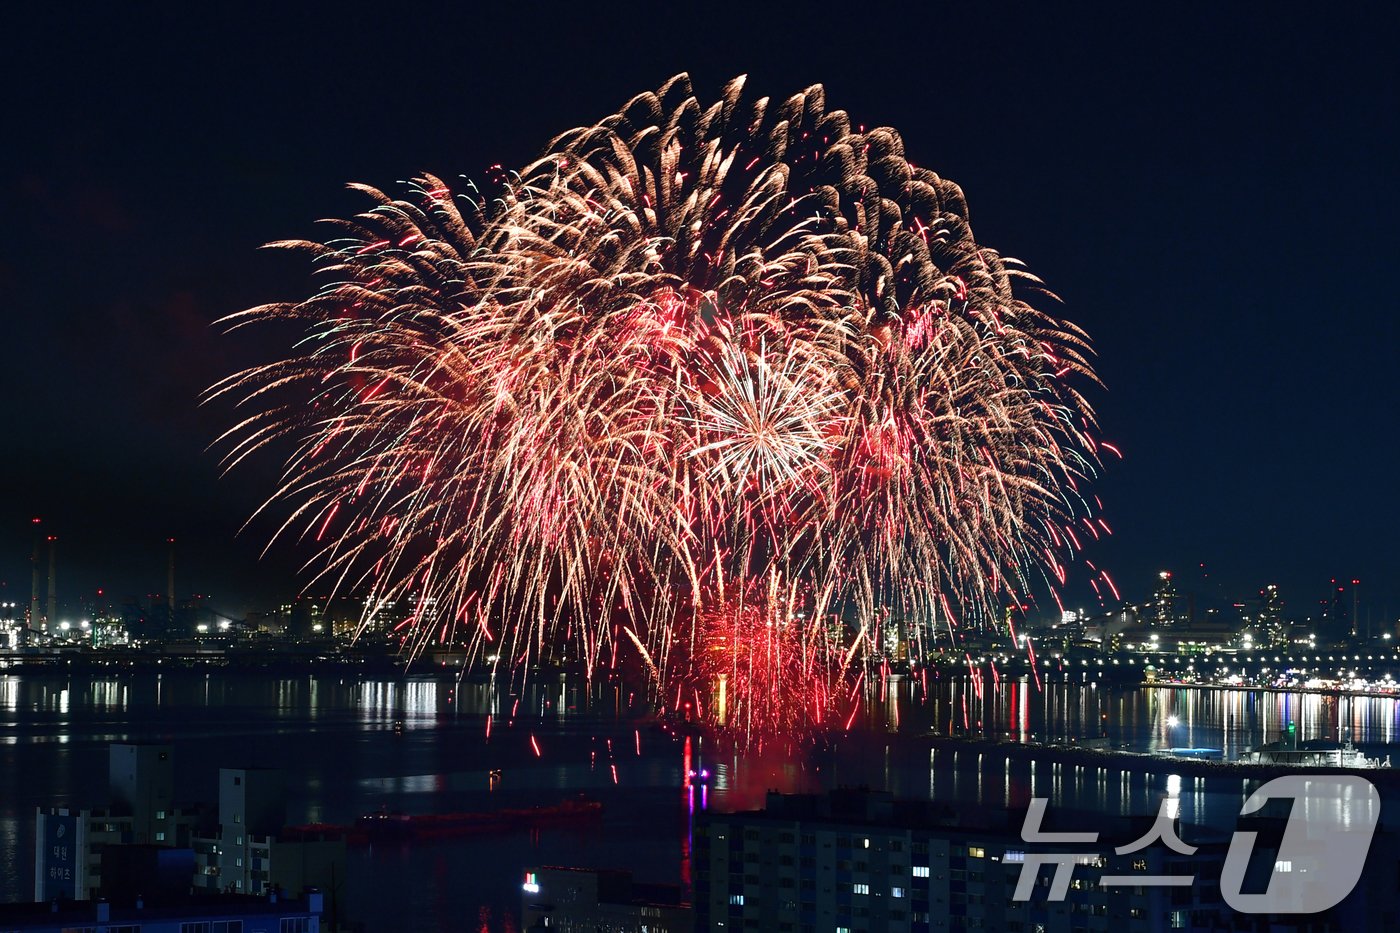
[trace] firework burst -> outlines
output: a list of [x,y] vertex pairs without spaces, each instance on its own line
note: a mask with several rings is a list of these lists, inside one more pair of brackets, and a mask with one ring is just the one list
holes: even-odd
[[[309,300],[258,307],[229,319],[232,326],[285,317],[305,324],[307,339],[292,355],[223,380],[210,393],[234,397],[250,413],[223,438],[230,465],[268,443],[289,450],[284,481],[268,505],[287,514],[281,531],[315,539],[314,571],[343,591],[367,592],[369,607],[404,600],[416,608],[402,630],[409,651],[452,637],[516,669],[565,648],[591,671],[636,647],[663,695],[723,672],[734,714],[751,730],[767,708],[776,731],[821,718],[878,618],[937,623],[951,631],[960,618],[995,618],[999,601],[1021,598],[1039,578],[1057,586],[1090,513],[1079,489],[1097,470],[1093,414],[1075,386],[1094,383],[1083,333],[1025,302],[1039,281],[973,239],[958,186],[910,163],[895,130],[859,130],[814,87],[781,102],[744,99],[742,79],[730,83],[716,103],[700,104],[682,75],[594,125],[557,136],[533,164],[459,192],[426,175],[398,199],[361,186],[372,205],[323,242],[274,244],[310,253],[324,284]],[[775,689],[822,699],[775,705]]]

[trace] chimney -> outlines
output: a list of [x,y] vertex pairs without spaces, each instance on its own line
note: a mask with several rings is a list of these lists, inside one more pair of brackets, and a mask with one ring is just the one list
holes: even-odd
[[174,624],[176,608],[175,585],[175,541],[173,537],[168,539],[169,548],[168,557],[167,588],[168,611],[170,624]]
[[32,559],[32,590],[28,624],[30,629],[37,631],[40,627],[40,578],[41,542],[42,538],[39,530],[40,518],[33,518],[32,523],[35,527],[35,535]]
[[56,566],[56,547],[57,537],[51,534],[48,538],[50,547],[49,558],[48,597],[46,622],[49,626],[56,624],[57,611]]

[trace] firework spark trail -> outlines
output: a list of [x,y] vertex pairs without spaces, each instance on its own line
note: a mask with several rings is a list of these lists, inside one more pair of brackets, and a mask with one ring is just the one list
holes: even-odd
[[711,105],[700,104],[682,75],[596,124],[557,136],[537,161],[466,196],[425,175],[400,199],[357,185],[372,205],[325,241],[273,244],[310,253],[325,283],[309,300],[258,307],[228,319],[230,327],[283,318],[304,323],[308,336],[292,354],[213,386],[251,411],[222,438],[230,467],[266,444],[289,448],[282,485],[265,506],[287,512],[279,533],[315,538],[314,572],[339,591],[367,592],[367,606],[411,604],[404,645],[414,653],[445,636],[523,672],[528,663],[566,650],[592,672],[635,647],[664,697],[713,689],[705,680],[729,671],[731,709],[750,731],[794,729],[826,719],[845,667],[869,649],[879,621],[996,620],[998,601],[1018,598],[1040,581],[1062,586],[1079,522],[1093,513],[1080,490],[1097,469],[1093,413],[1075,385],[1094,382],[1086,336],[1018,297],[1040,281],[974,240],[959,187],[908,161],[895,130],[858,130],[813,87],[782,102],[745,99],[739,78]]

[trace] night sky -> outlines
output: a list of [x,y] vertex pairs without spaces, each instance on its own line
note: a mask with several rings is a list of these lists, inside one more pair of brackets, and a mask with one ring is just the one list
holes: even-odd
[[378,3],[375,7],[275,8],[98,4],[7,14],[0,273],[6,323],[0,569],[10,599],[28,600],[32,515],[60,538],[61,603],[103,587],[118,596],[164,590],[166,537],[179,538],[180,593],[207,592],[228,612],[295,591],[304,550],[280,545],[259,561],[271,524],[236,532],[276,480],[270,458],[223,479],[207,446],[229,421],[227,409],[199,409],[199,392],[220,376],[279,351],[269,332],[223,338],[210,322],[252,304],[306,295],[311,286],[305,259],[256,249],[267,240],[317,236],[316,218],[347,215],[365,204],[343,187],[352,180],[388,187],[419,172],[480,177],[491,163],[523,164],[556,132],[603,117],[633,94],[689,70],[703,100],[736,73],[750,74],[749,92],[781,98],[815,82],[860,124],[896,126],[911,158],[963,186],[978,240],[1029,263],[1094,338],[1106,391],[1094,396],[1105,436],[1125,450],[1097,488],[1116,536],[1090,550],[1130,597],[1142,597],[1160,567],[1208,597],[1246,594],[1274,581],[1299,611],[1326,594],[1330,577],[1363,579],[1362,602],[1379,618],[1400,613],[1395,271],[1399,247],[1396,15],[1390,7],[1335,4],[1204,9],[1185,4],[1024,5],[926,3],[902,12],[875,3],[763,13],[711,4],[495,6]]

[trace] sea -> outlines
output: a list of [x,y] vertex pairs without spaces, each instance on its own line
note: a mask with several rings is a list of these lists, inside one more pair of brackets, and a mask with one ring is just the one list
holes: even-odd
[[[721,741],[659,719],[624,686],[548,675],[514,686],[428,673],[394,679],[183,670],[72,676],[48,672],[0,675],[0,902],[33,900],[35,807],[100,807],[107,803],[107,747],[113,742],[160,742],[174,746],[176,803],[215,803],[219,767],[275,767],[287,773],[287,824],[347,824],[373,812],[448,813],[555,804],[582,794],[603,803],[600,820],[426,842],[352,846],[343,882],[327,893],[342,928],[378,931],[517,931],[524,871],[542,865],[624,869],[643,881],[676,883],[689,876],[690,832],[699,813],[761,808],[769,791],[812,792],[854,785],[985,809],[1024,807],[1031,796],[1049,796],[1053,807],[1130,815],[1155,814],[1164,796],[1177,798],[1183,824],[1229,827],[1252,784],[1236,776],[1206,777],[1175,773],[1170,763],[1150,772],[1064,765],[928,740],[932,736],[974,736],[1019,742],[1095,743],[1124,751],[1159,752],[1174,748],[1216,748],[1228,759],[1291,728],[1305,741],[1350,739],[1373,757],[1400,756],[1400,705],[1396,699],[1184,686],[1116,686],[1090,676],[1050,681],[956,677],[890,680],[868,690],[850,723],[814,739]],[[1384,806],[1381,822],[1389,827],[1400,807]]]

